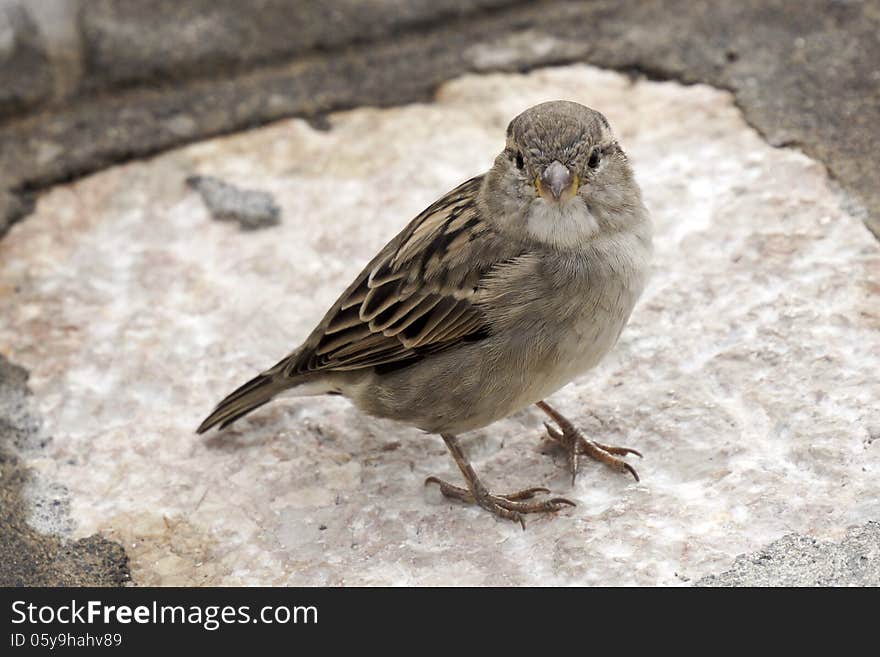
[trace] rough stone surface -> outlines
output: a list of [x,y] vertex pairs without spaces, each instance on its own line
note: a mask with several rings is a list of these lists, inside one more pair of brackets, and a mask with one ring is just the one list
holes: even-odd
[[[129,580],[127,557],[121,545],[97,535],[71,540],[58,537],[59,520],[70,522],[66,512],[66,492],[55,483],[52,495],[46,494],[46,488],[31,469],[23,466],[18,455],[26,454],[39,460],[40,448],[46,444],[27,389],[27,373],[22,368],[12,365],[0,354],[0,565],[0,586],[118,586]],[[51,533],[38,532],[33,525],[41,525]]]
[[851,528],[841,542],[821,541],[797,534],[790,534],[774,542],[757,553],[739,556],[731,569],[719,575],[708,576],[697,582],[697,586],[866,586],[875,587],[880,586],[880,522],[871,522]]
[[[868,227],[880,236],[880,130],[880,16],[876,2],[754,0],[732,3],[624,0],[510,3],[490,0],[458,3],[425,1],[301,3],[288,13],[283,2],[265,0],[254,13],[252,3],[151,1],[147,2],[83,2],[84,45],[90,62],[84,85],[111,85],[112,93],[82,93],[66,105],[0,125],[0,189],[39,189],[124,161],[184,143],[293,115],[308,117],[360,105],[386,106],[428,99],[440,83],[470,70],[524,70],[552,63],[581,61],[655,78],[707,83],[732,90],[748,121],[773,143],[795,145],[827,165],[832,175],[862,200]],[[73,55],[56,59],[64,64],[56,79],[78,78],[78,59]],[[172,12],[176,18],[156,30],[157,8]],[[214,29],[223,39],[198,38]],[[243,63],[230,68],[233,55]],[[101,82],[99,69],[111,77]]]
[[293,2],[289,0],[259,0],[242,5],[238,0],[190,0],[184,3],[173,0],[90,0],[82,5],[80,17],[86,49],[88,86],[110,86],[191,77],[208,73],[242,71],[267,62],[275,62],[311,51],[332,49],[351,44],[387,39],[401,32],[474,14],[484,10],[523,3],[516,0],[348,0]]
[[10,363],[0,354],[0,410],[0,434],[4,439],[3,446],[8,450],[19,452],[26,449],[30,449],[45,446],[39,443],[39,422],[30,407],[28,390],[26,386],[28,375],[25,370]]
[[10,4],[7,0],[0,0],[0,119],[8,115],[20,112],[48,99],[51,94],[53,81],[51,70],[42,40],[32,19],[22,7]]
[[[521,75],[470,76],[443,86],[434,104],[334,113],[320,132],[301,119],[195,145],[146,161],[121,166],[44,194],[30,220],[15,225],[0,245],[0,349],[30,371],[35,403],[53,440],[29,465],[68,489],[74,538],[98,532],[121,541],[130,556],[134,583],[149,584],[676,584],[728,569],[734,558],[791,532],[840,541],[847,527],[880,517],[878,466],[878,249],[819,164],[795,150],[770,148],[744,121],[730,94],[705,87],[631,81],[623,76],[576,65]],[[225,432],[198,439],[192,430],[223,394],[297,345],[372,254],[417,212],[462,179],[486,169],[503,142],[503,126],[525,106],[560,96],[585,102],[607,113],[633,161],[657,226],[656,274],[614,354],[601,368],[551,398],[593,437],[641,449],[640,484],[588,463],[572,490],[561,459],[540,452],[541,416],[530,409],[465,437],[476,468],[496,490],[543,484],[579,503],[553,517],[531,518],[527,530],[441,498],[421,485],[427,475],[457,476],[441,441],[406,427],[362,416],[341,398],[278,401]],[[249,234],[211,220],[199,196],[183,182],[195,174],[271,191],[285,212],[284,224]]]
[[25,216],[33,209],[33,198],[30,196],[24,196],[8,192],[0,188],[0,240],[3,237],[11,225]]
[[185,181],[192,188],[199,192],[211,214],[217,220],[238,222],[243,230],[252,230],[276,225],[280,220],[280,209],[271,194],[263,191],[240,189],[221,180],[208,176],[192,176]]

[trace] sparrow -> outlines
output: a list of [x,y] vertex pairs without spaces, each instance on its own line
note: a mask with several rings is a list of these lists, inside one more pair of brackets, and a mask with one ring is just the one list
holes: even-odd
[[597,364],[616,343],[646,283],[650,267],[652,226],[628,159],[602,113],[572,101],[556,101],[537,104],[514,118],[506,129],[506,144],[489,171],[462,183],[419,214],[371,260],[296,350],[225,397],[196,430],[200,434],[217,425],[222,429],[284,392],[288,395],[344,395],[366,414],[395,420],[441,436],[465,480],[465,487],[429,476],[445,496],[478,506],[525,527],[524,514],[555,511],[575,503],[566,498],[534,499],[551,491],[539,486],[506,494],[493,494],[474,471],[459,442],[459,434],[484,427],[534,403],[548,415],[547,435],[564,449],[573,484],[583,454],[639,480],[625,456],[639,452],[590,440],[544,399]]

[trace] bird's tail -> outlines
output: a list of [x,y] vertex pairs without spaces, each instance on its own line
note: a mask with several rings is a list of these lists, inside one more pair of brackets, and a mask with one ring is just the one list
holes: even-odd
[[201,423],[196,432],[200,434],[219,424],[221,430],[245,415],[267,403],[280,392],[292,386],[289,378],[275,372],[272,369],[259,375],[249,381],[234,391],[221,401],[209,416]]

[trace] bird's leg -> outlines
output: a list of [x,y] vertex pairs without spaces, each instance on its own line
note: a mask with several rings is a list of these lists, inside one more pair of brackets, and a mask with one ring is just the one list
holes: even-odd
[[559,426],[560,431],[545,422],[545,427],[550,438],[562,446],[568,457],[568,463],[572,478],[572,484],[574,484],[578,468],[578,459],[580,455],[585,455],[606,465],[619,472],[628,471],[639,482],[639,477],[635,469],[620,457],[630,454],[642,457],[641,453],[634,449],[607,445],[587,439],[572,423],[545,402],[541,401],[535,404],[542,410]]
[[456,486],[432,476],[427,478],[425,483],[437,483],[443,495],[471,504],[477,504],[487,510],[503,518],[520,522],[521,526],[525,530],[525,522],[522,514],[557,511],[567,505],[575,506],[574,502],[564,498],[556,498],[540,501],[522,501],[530,499],[539,493],[550,493],[548,489],[541,487],[530,488],[508,494],[500,495],[491,494],[478,477],[467,459],[456,437],[448,434],[441,434],[452,456],[467,482],[467,488]]

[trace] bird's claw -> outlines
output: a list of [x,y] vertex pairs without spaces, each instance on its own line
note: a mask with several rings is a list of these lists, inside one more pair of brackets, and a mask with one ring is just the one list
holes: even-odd
[[524,514],[535,513],[553,512],[558,511],[566,506],[576,506],[575,502],[565,498],[559,497],[543,500],[527,501],[539,494],[551,492],[546,487],[532,487],[505,494],[492,494],[484,490],[474,492],[467,488],[453,485],[434,476],[429,476],[425,481],[425,485],[432,484],[437,484],[442,494],[447,497],[471,504],[476,504],[500,517],[519,522],[524,530],[525,524]]

